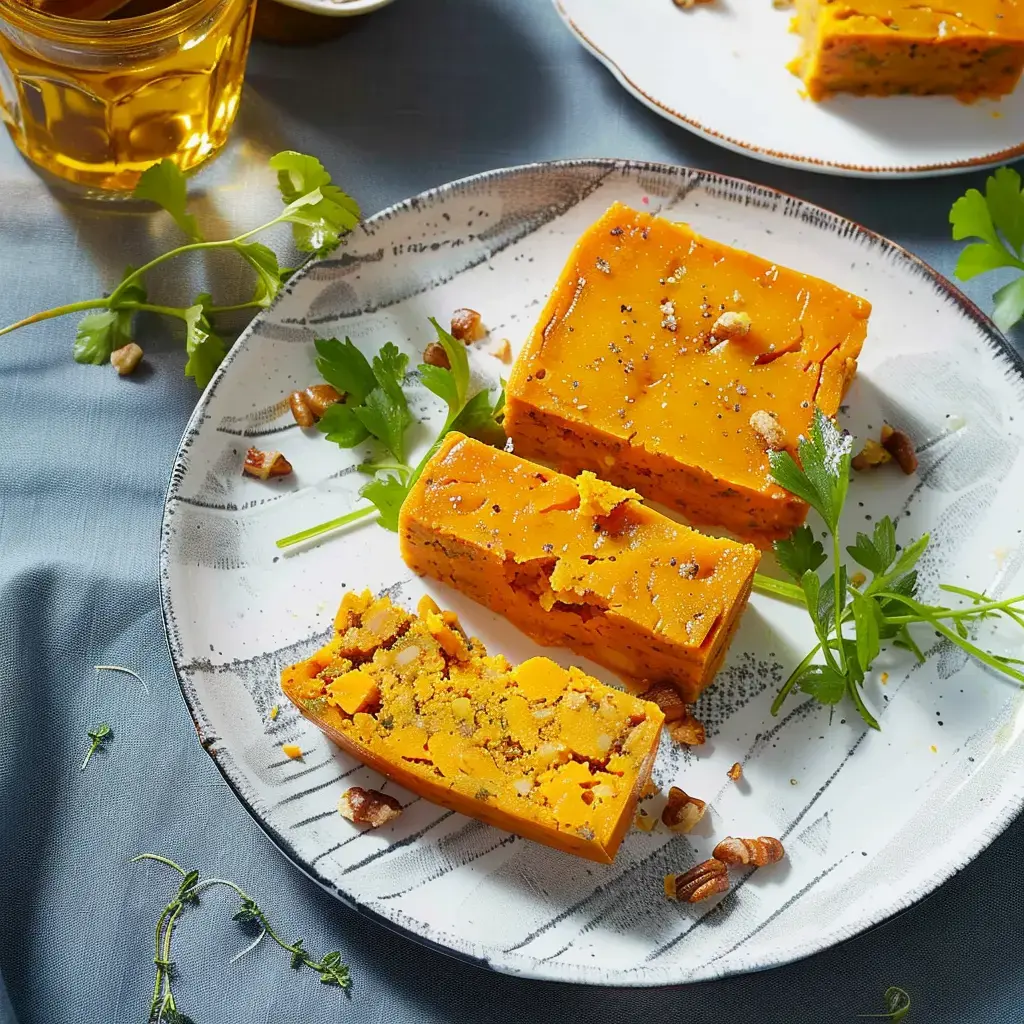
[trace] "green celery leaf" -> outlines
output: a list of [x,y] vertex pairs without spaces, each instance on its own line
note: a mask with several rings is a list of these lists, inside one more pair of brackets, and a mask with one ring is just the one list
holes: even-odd
[[773,546],[780,567],[799,582],[806,571],[817,570],[826,560],[822,544],[814,538],[813,531],[805,525],[795,530],[788,539],[776,541]]
[[404,434],[412,418],[409,412],[403,395],[399,391],[400,399],[396,398],[382,388],[375,388],[366,398],[364,404],[355,407],[353,411],[355,415],[371,434],[383,443],[399,462],[405,462]]
[[458,400],[455,408],[449,402],[450,414],[455,415],[465,404],[468,399],[470,376],[469,362],[465,344],[457,340],[448,332],[443,329],[435,318],[430,318],[431,323],[435,329],[438,343],[444,348],[449,360],[449,371],[454,381]]
[[203,306],[194,305],[185,311],[186,335],[186,351],[188,358],[185,368],[185,375],[193,378],[200,390],[205,389],[226,354],[226,347],[222,339],[214,333],[203,313]]
[[815,506],[833,533],[837,530],[839,518],[849,484],[849,470],[852,448],[852,437],[843,433],[816,405],[809,437],[800,439],[799,452],[803,472],[820,498],[820,506]]
[[924,534],[901,551],[889,575],[890,579],[894,579],[907,573],[915,566],[927,547],[930,539],[929,534]]
[[202,241],[195,216],[187,213],[187,180],[179,168],[169,159],[165,159],[149,167],[141,174],[133,192],[133,198],[156,203],[169,213],[182,231],[192,241]]
[[425,387],[444,401],[448,407],[450,417],[458,414],[460,406],[458,389],[454,377],[448,369],[428,364],[420,364],[418,369],[422,383]]
[[799,581],[806,597],[807,607],[811,610],[816,632],[821,637],[819,626],[820,620],[815,611],[819,606],[821,587],[821,581],[815,572],[807,570]]
[[958,258],[954,273],[958,279],[966,281],[986,272],[1003,267],[1019,265],[1017,260],[1001,246],[996,247],[984,242],[977,242],[965,246]]
[[812,665],[803,671],[798,679],[798,685],[801,690],[814,698],[820,703],[827,705],[839,704],[847,690],[847,681],[844,677],[825,665]]
[[773,479],[781,487],[805,501],[828,521],[825,512],[825,500],[804,472],[788,452],[779,450],[768,452],[769,464]]
[[906,1018],[911,1008],[911,1001],[907,992],[898,986],[891,986],[885,990],[884,996],[887,1012],[890,1020],[896,1024]]
[[873,533],[874,546],[882,561],[883,565],[882,571],[887,571],[895,560],[897,552],[895,524],[889,516],[884,516],[880,521],[876,522]]
[[846,551],[856,563],[876,575],[884,571],[887,566],[883,562],[882,556],[877,550],[871,537],[858,531],[855,545],[845,547]]
[[356,346],[347,337],[343,343],[334,338],[325,339],[315,338],[315,347],[318,354],[316,365],[323,378],[342,394],[348,396],[349,403],[360,404],[378,384],[370,364]]
[[335,443],[344,448],[352,448],[368,438],[369,432],[353,411],[352,406],[339,402],[328,406],[323,415],[317,423],[317,429],[326,434],[327,440]]
[[[807,606],[814,609],[820,631],[819,636],[828,635],[830,627],[834,627],[835,605],[835,574],[833,573],[821,584],[816,604]],[[846,565],[841,565],[839,572],[840,594],[840,613],[845,607],[848,594],[847,587],[847,574]]]
[[399,512],[408,490],[396,476],[390,476],[379,477],[365,484],[360,490],[360,495],[372,503],[379,511],[379,524],[394,532],[398,531]]
[[954,240],[961,240],[973,237],[980,238],[996,247],[1000,247],[1001,243],[996,232],[989,207],[983,195],[976,189],[969,189],[965,194],[954,202],[949,215]]
[[505,444],[506,436],[501,424],[504,407],[504,390],[501,389],[494,403],[491,402],[490,393],[486,390],[478,392],[465,406],[452,424],[451,429],[460,432],[494,446],[499,446]]
[[877,602],[856,591],[852,597],[853,610],[856,633],[856,656],[862,672],[867,673],[880,651],[880,637]]
[[281,274],[277,257],[273,250],[259,242],[249,242],[247,243],[236,243],[236,249],[257,273],[257,281],[253,299],[263,307],[269,306],[281,288]]
[[402,386],[403,381],[409,361],[408,356],[403,353],[392,343],[387,342],[373,358],[372,367],[375,378],[379,384],[396,402],[405,405],[406,401]]
[[[331,177],[315,157],[291,151],[282,151],[269,160],[271,168],[278,172],[278,186],[286,206],[286,218],[292,225],[295,244],[300,250],[323,256],[337,247],[341,235],[350,231],[358,224],[361,214],[358,203],[330,181]],[[298,201],[314,192],[318,193],[314,202],[292,208]]]
[[1006,332],[1024,317],[1024,275],[997,290],[994,295],[994,307],[992,317],[996,325],[1001,331]]
[[127,344],[132,340],[131,333],[132,311],[103,310],[86,316],[78,323],[73,350],[73,358],[80,363],[102,364],[108,362],[113,351]]
[[1012,168],[1004,166],[997,169],[986,181],[985,200],[994,225],[1011,245],[1014,251],[1019,253],[1024,242],[1024,197],[1021,186],[1021,178],[1018,172]]

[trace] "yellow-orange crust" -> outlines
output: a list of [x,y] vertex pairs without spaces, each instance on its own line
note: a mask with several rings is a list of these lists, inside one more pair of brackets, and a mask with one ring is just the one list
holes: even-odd
[[803,37],[802,52],[790,68],[803,77],[807,93],[815,100],[840,92],[879,96],[902,94],[954,94],[965,100],[1005,95],[1014,89],[1024,66],[1024,7],[1016,0],[959,0],[958,4],[929,5],[918,0],[797,0],[795,28]]
[[565,669],[545,658],[533,658],[513,668],[502,655],[488,655],[482,644],[463,633],[456,617],[425,598],[416,616],[368,593],[346,593],[336,618],[333,639],[310,658],[282,671],[282,690],[301,712],[353,756],[426,799],[524,837],[594,861],[610,864],[633,818],[636,804],[650,777],[664,717],[656,705],[607,686],[575,668]]
[[[616,204],[579,239],[538,322],[514,366],[508,386],[505,426],[518,454],[551,462],[570,474],[588,470],[683,513],[692,522],[722,527],[761,546],[790,533],[806,517],[807,505],[771,482],[766,449],[779,446],[795,452],[798,437],[810,426],[814,403],[833,416],[853,375],[866,332],[870,303],[834,286],[700,236],[687,227]],[[777,425],[770,440],[754,427],[770,421]]]
[[566,647],[630,679],[673,682],[686,701],[694,701],[718,669],[747,600],[760,553],[751,545],[707,537],[644,506],[635,492],[625,491],[586,472],[574,479],[453,432],[448,435],[406,498],[399,524],[402,555],[412,570],[447,583],[500,614],[541,644]]

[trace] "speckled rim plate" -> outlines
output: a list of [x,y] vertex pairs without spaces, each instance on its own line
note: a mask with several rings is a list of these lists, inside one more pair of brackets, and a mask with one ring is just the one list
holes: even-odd
[[[843,712],[835,722],[810,702],[795,702],[776,720],[767,713],[774,689],[810,642],[802,614],[756,595],[715,684],[697,706],[710,742],[695,753],[663,742],[655,775],[661,788],[678,781],[710,802],[711,812],[690,836],[633,831],[612,868],[586,864],[434,807],[389,784],[407,810],[392,827],[358,834],[333,809],[348,785],[382,785],[380,777],[346,756],[280,700],[278,671],[322,643],[342,586],[386,590],[409,606],[425,590],[460,613],[469,629],[516,661],[540,650],[492,614],[446,590],[408,576],[392,535],[372,526],[290,558],[277,558],[272,539],[352,505],[358,481],[351,459],[291,425],[280,396],[312,377],[312,334],[345,333],[368,345],[408,337],[411,355],[425,343],[424,318],[469,302],[518,346],[578,232],[616,199],[691,221],[698,230],[857,290],[874,303],[869,339],[843,421],[861,438],[885,418],[918,438],[920,476],[859,479],[843,526],[848,537],[872,515],[895,510],[913,535],[931,529],[934,553],[920,565],[926,592],[941,574],[998,593],[1022,587],[1021,520],[1022,362],[984,315],[946,280],[900,247],[819,207],[744,181],[667,165],[595,160],[532,165],[476,175],[399,203],[364,222],[337,254],[297,275],[233,347],[190,418],[172,470],[161,532],[161,602],[172,661],[201,742],[247,810],[295,866],[351,907],[419,941],[500,971],[536,978],[625,986],[675,984],[770,967],[822,950],[904,910],[974,858],[1017,814],[1024,800],[1024,720],[1020,692],[939,645],[923,670],[895,658],[866,688],[884,731],[870,734]],[[660,875],[697,864],[725,834],[777,834],[788,846],[785,864],[739,877],[721,902],[689,908],[663,900]],[[297,467],[296,478],[275,491],[241,477],[237,469],[248,444],[282,448]],[[472,353],[476,373],[495,377],[499,365],[483,351]],[[562,651],[543,652],[611,681],[607,673]],[[301,765],[279,755],[282,742],[299,742],[306,754]],[[736,759],[745,765],[743,788],[724,778]]]
[[785,67],[798,50],[798,38],[785,31],[791,10],[774,10],[768,0],[720,0],[688,10],[676,8],[671,0],[553,0],[556,11],[579,42],[605,65],[625,89],[656,113],[712,142],[760,161],[843,176],[888,178],[947,175],[1004,163],[1024,154],[1024,104],[1020,87],[1009,97],[966,105],[951,97],[892,97],[883,99],[841,96],[820,104],[803,98],[799,81]]

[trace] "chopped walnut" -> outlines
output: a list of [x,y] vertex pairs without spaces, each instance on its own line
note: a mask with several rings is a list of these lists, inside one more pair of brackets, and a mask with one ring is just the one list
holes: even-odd
[[706,736],[704,724],[687,711],[686,717],[669,725],[669,732],[672,738],[678,743],[690,746],[699,746],[705,742]]
[[512,354],[511,345],[508,339],[502,339],[495,349],[490,352],[490,355],[502,362],[507,364],[512,361]]
[[739,781],[743,775],[743,771],[741,763],[737,762],[732,765],[732,767],[727,771],[727,776],[734,781]]
[[648,832],[652,831],[656,824],[656,819],[650,815],[645,810],[640,809],[636,815],[635,822],[636,827],[643,831]]
[[686,705],[677,689],[669,683],[656,683],[640,694],[641,699],[655,703],[663,712],[667,723],[671,723],[687,717],[689,713]]
[[702,901],[714,895],[728,891],[729,885],[727,869],[725,863],[713,858],[703,862],[684,874],[664,875],[664,892],[669,899],[684,902],[694,903]]
[[779,423],[774,413],[762,410],[756,410],[751,416],[749,422],[751,427],[761,440],[766,450],[782,450],[786,444],[786,433]]
[[296,391],[291,393],[288,398],[289,406],[296,423],[304,428],[311,426],[324,415],[327,408],[331,405],[344,400],[344,396],[339,393],[334,387],[328,384],[311,385],[303,391]]
[[486,336],[488,332],[482,321],[480,313],[468,308],[461,308],[454,311],[451,318],[451,333],[453,337],[468,344],[480,340]]
[[372,828],[377,828],[397,818],[402,812],[402,806],[396,798],[373,789],[366,789],[359,787],[352,787],[342,794],[338,804],[338,812],[346,819],[355,823],[368,825]]
[[886,451],[892,456],[905,474],[910,475],[917,471],[918,461],[913,443],[907,434],[884,423],[881,432],[881,442]]
[[677,7],[685,9],[690,9],[700,4],[704,4],[714,2],[714,0],[673,0],[673,2]]
[[862,450],[852,458],[851,463],[853,469],[857,471],[864,471],[892,460],[892,456],[879,442],[872,439],[867,439]]
[[255,448],[249,448],[244,461],[243,472],[262,480],[266,480],[272,477],[281,477],[292,473],[292,466],[282,453],[275,451],[265,452]]
[[778,839],[771,837],[761,837],[754,839],[742,839],[728,837],[715,847],[713,856],[726,864],[760,867],[781,860],[785,854],[784,847]]
[[744,336],[751,330],[751,318],[747,313],[729,311],[721,314],[711,327],[711,337],[717,341],[723,341]]
[[433,342],[427,345],[423,353],[423,360],[425,364],[446,369],[450,369],[450,361],[448,355],[443,346],[435,342]]
[[133,341],[113,351],[110,356],[110,361],[120,375],[129,375],[136,369],[143,356],[143,349]]
[[669,795],[661,817],[663,824],[673,832],[688,833],[701,819],[704,815],[706,807],[706,802],[689,795],[681,788],[673,786],[669,791]]

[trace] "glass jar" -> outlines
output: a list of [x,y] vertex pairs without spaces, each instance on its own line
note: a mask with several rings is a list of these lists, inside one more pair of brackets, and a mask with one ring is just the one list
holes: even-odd
[[[238,108],[255,9],[255,0],[185,0],[141,14],[109,20],[81,20],[58,16],[19,0],[0,0],[0,113],[17,147],[47,175],[88,194],[111,196],[129,193],[145,167],[168,157],[184,171],[195,167],[221,149]],[[130,15],[138,0],[123,9]]]

